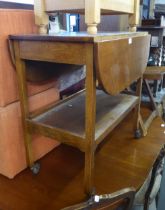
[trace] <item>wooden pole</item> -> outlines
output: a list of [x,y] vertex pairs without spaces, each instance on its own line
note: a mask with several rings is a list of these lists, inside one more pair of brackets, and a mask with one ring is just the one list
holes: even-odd
[[134,0],[134,14],[129,15],[129,31],[134,32],[136,31],[136,28],[139,23],[140,8],[140,0]]
[[45,0],[34,0],[34,9],[35,19],[35,23],[39,28],[39,33],[42,34],[47,34],[48,32],[48,26],[49,20],[48,16],[45,11]]
[[85,22],[87,25],[87,32],[90,34],[97,34],[97,26],[100,22],[100,14],[101,16],[100,7],[100,0],[85,0]]

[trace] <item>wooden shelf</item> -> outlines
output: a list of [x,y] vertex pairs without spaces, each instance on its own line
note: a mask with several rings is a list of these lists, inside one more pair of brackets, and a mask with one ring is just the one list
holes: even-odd
[[[66,102],[62,103],[46,112],[32,119],[31,123],[41,124],[42,126],[57,129],[63,130],[69,133],[74,136],[77,136],[85,140],[85,91],[79,95],[70,99]],[[111,96],[100,90],[97,90],[96,115],[95,136],[95,140],[99,142],[119,123],[138,102],[138,97],[128,95],[124,94],[120,94],[116,96]]]

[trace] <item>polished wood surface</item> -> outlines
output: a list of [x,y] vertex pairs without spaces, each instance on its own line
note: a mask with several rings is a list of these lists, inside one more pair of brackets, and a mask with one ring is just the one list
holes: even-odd
[[[57,210],[78,203],[88,200],[83,190],[84,153],[72,147],[64,145],[62,145],[40,160],[41,166],[40,172],[37,176],[33,175],[29,169],[27,169],[18,175],[11,181],[0,174],[0,209],[5,210],[43,210],[47,209],[52,210]],[[96,194],[102,194],[115,192],[123,188],[133,186],[137,190],[142,185],[150,170],[161,148],[165,142],[164,128],[161,127],[162,121],[160,118],[156,118],[153,122],[148,132],[148,135],[140,140],[133,139],[132,134],[132,112],[124,120],[120,125],[113,130],[104,143],[97,151],[95,155],[95,171],[94,173],[96,190]],[[147,115],[148,111],[143,109],[143,115]]]
[[[139,88],[139,93],[138,97],[132,96],[114,99],[107,96],[102,91],[100,102],[97,101],[98,91],[96,91],[96,66],[97,58],[106,53],[112,57],[113,63],[108,63],[108,60],[101,60],[103,66],[107,64],[112,66],[114,65],[121,66],[122,62],[117,63],[117,61],[122,59],[121,56],[113,59],[114,52],[117,48],[112,44],[117,42],[115,41],[125,40],[121,44],[123,47],[127,41],[128,49],[128,57],[130,56],[129,51],[131,48],[134,35],[137,39],[138,34],[141,41],[137,43],[143,51],[135,48],[136,61],[133,65],[125,64],[131,67],[138,66],[138,62],[142,68],[147,62],[146,56],[139,53],[147,53],[147,49],[149,38],[147,34],[141,33],[123,33],[89,36],[89,35],[80,33],[77,37],[70,34],[70,36],[65,35],[61,36],[52,36],[50,41],[50,36],[44,36],[48,39],[40,40],[41,36],[12,36],[10,37],[13,41],[15,52],[14,56],[16,61],[16,65],[19,87],[22,115],[22,120],[24,127],[25,142],[27,154],[27,160],[30,167],[34,167],[34,162],[31,144],[32,134],[36,133],[59,140],[59,141],[76,147],[85,152],[84,184],[86,193],[92,193],[94,185],[93,181],[94,171],[94,154],[97,146],[108,134],[133,108],[137,106],[136,112],[134,133],[139,129],[140,98],[141,82]],[[54,122],[50,123],[49,114],[55,113],[55,122],[56,120],[56,110],[52,111],[52,113],[47,112],[47,117],[44,115],[40,116],[42,120],[34,120],[29,113],[28,106],[26,80],[26,74],[25,63],[31,60],[36,62],[43,61],[55,63],[83,65],[87,68],[86,69],[85,94],[84,107],[84,116],[75,114],[74,116],[69,114],[70,120],[67,117],[67,113],[65,117],[59,117],[58,123]],[[117,81],[119,83],[124,83],[128,85],[134,81],[134,80],[142,77],[141,68],[138,72],[129,68],[124,69],[129,79],[128,83],[126,77]],[[57,106],[59,113],[62,106],[63,116],[65,116],[65,105],[76,106],[75,110],[77,113],[82,111],[81,106],[75,104],[81,103],[77,95],[71,102],[71,104],[65,103]],[[102,74],[102,84],[104,84],[104,88],[106,91],[113,80],[113,75],[107,72]],[[119,94],[119,92],[123,90],[123,85],[119,84],[117,90],[113,85],[108,94]],[[70,124],[73,128],[70,131],[62,122],[60,126],[61,119],[64,119],[65,124],[72,120]],[[107,42],[108,49],[104,48],[100,51],[97,45],[103,45]],[[102,65],[97,67],[97,73],[103,71]],[[121,78],[120,71],[114,71],[114,74]],[[105,99],[111,101],[112,105],[104,101]],[[131,63],[131,58],[127,58]],[[108,83],[106,78],[110,78]],[[112,112],[107,108],[112,108]],[[78,125],[82,129],[77,129]],[[113,46],[109,46],[110,42]],[[128,75],[136,75],[130,77]],[[75,126],[75,121],[78,124]],[[138,58],[140,54],[141,59]],[[105,79],[107,81],[103,83]],[[100,106],[102,109],[100,112]]]

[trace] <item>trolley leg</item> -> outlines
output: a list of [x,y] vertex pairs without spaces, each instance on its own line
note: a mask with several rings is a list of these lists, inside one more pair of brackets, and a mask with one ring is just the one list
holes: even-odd
[[25,132],[25,138],[24,136],[25,140],[26,156],[28,166],[29,166],[31,171],[32,171],[33,174],[38,174],[40,170],[40,164],[36,162],[35,164],[34,161],[34,160],[32,152],[32,136],[29,132],[28,134],[27,128]]
[[141,78],[139,79],[138,79],[137,83],[136,94],[139,98],[139,100],[137,105],[135,109],[134,120],[135,124],[134,122],[134,136],[137,140],[138,139],[142,137],[142,132],[141,127],[142,129],[141,122],[140,117],[141,119],[140,113],[141,97],[142,85],[142,81],[143,79]]
[[93,46],[86,45],[86,50],[86,93],[85,112],[85,174],[84,179],[85,189],[86,193],[91,195],[94,185],[93,176],[94,178],[94,162],[95,142],[95,128],[96,108],[96,78],[94,73],[93,56]]
[[27,93],[26,74],[25,60],[20,59],[19,55],[20,53],[19,48],[19,44],[18,42],[14,42],[15,57],[15,61],[17,73],[18,84],[20,100],[20,104],[22,119],[22,123],[24,138],[25,147],[26,151],[26,157],[28,166],[29,166],[34,174],[37,174],[40,168],[38,163],[36,164],[34,164],[34,162],[32,152],[32,135],[29,131],[27,125],[26,119],[30,118],[29,117],[28,95]]
[[85,154],[85,174],[84,181],[85,187],[85,191],[90,197],[93,193],[94,189],[93,181],[94,177],[94,152],[92,151],[87,151]]

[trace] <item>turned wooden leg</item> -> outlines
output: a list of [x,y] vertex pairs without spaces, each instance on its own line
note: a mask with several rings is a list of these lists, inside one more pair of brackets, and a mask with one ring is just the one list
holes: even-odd
[[141,138],[142,135],[146,135],[146,131],[144,126],[143,123],[140,112],[141,100],[142,83],[142,80],[143,82],[142,76],[139,80],[138,78],[136,90],[136,94],[139,98],[138,104],[137,105],[135,109],[134,115],[134,119],[135,123],[134,124],[134,128],[135,138],[137,139]]
[[132,32],[136,32],[136,28],[139,23],[139,19],[140,7],[140,0],[134,0],[134,13],[129,15],[129,31]]
[[129,25],[129,31],[132,32],[136,32],[137,30],[137,25]]
[[87,23],[87,32],[90,34],[97,34],[97,24],[93,24]]
[[100,22],[100,0],[85,0],[85,22],[87,25],[87,32],[90,34],[97,34],[97,26]]
[[46,10],[45,7],[45,0],[34,0],[34,9],[35,19],[35,23],[38,27],[39,29],[39,33],[42,34],[47,34],[48,32],[49,17],[48,16],[45,11]]
[[40,25],[38,26],[39,30],[38,28],[39,31],[39,34],[48,34],[48,26],[46,25]]

